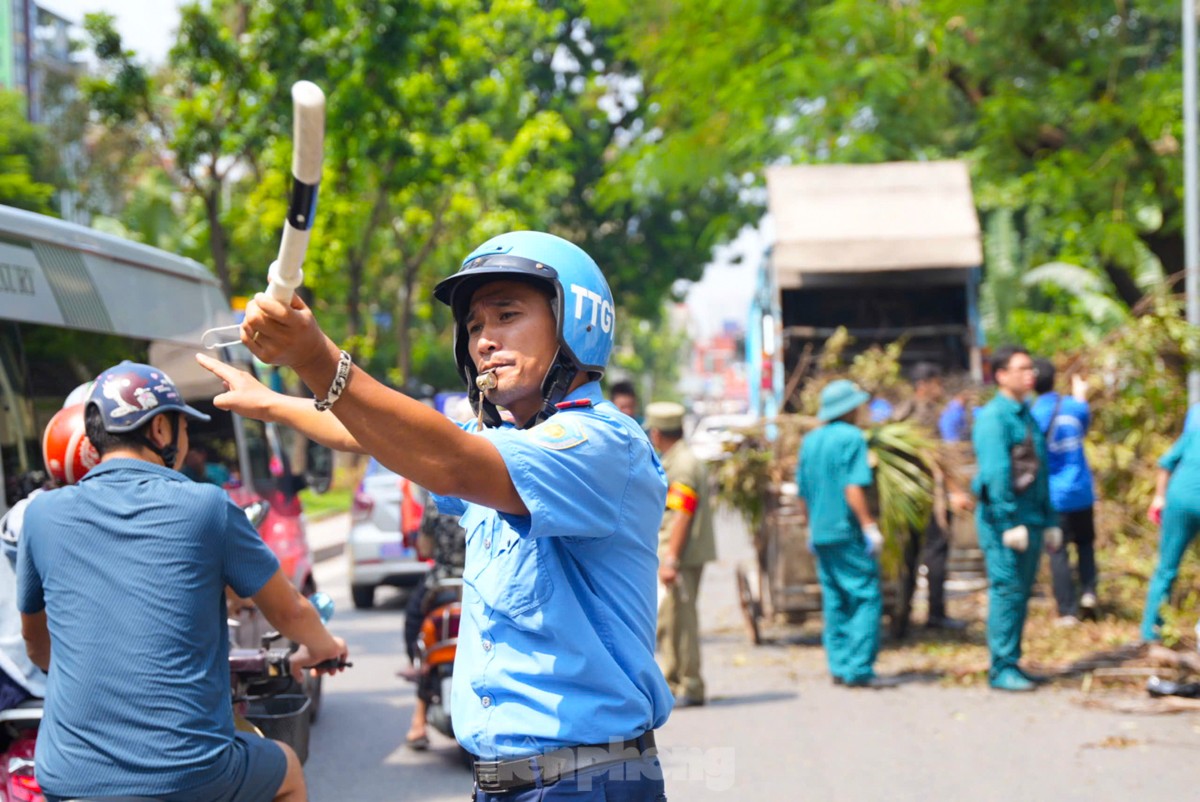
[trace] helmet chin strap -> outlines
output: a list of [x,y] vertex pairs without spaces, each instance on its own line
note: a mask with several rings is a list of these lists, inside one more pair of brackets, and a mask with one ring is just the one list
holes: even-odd
[[563,400],[570,391],[571,385],[579,371],[568,359],[564,357],[560,349],[556,356],[555,360],[545,377],[542,384],[543,408],[522,428],[530,428],[544,421],[558,412],[557,404]]
[[[572,384],[579,371],[560,351],[556,353],[555,360],[543,379],[542,386],[543,407],[530,419],[519,427],[528,429],[541,423],[558,412],[557,404],[562,401],[569,392]],[[484,392],[480,390],[476,382],[477,374],[472,366],[467,377],[469,403],[478,414],[480,423],[483,427],[495,428],[503,423],[498,409],[492,402],[488,401]]]

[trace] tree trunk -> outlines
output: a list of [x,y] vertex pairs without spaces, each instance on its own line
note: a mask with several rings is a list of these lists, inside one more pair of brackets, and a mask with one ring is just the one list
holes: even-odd
[[414,294],[416,281],[420,265],[406,262],[403,271],[402,284],[403,290],[399,303],[396,332],[397,344],[397,367],[399,374],[399,381],[403,384],[408,382],[411,377],[412,357],[412,339],[410,334],[412,327]]
[[233,291],[228,260],[228,239],[220,219],[221,209],[221,187],[219,183],[202,193],[209,227],[210,251],[214,267],[222,288],[227,298],[232,298]]
[[1184,257],[1184,238],[1180,232],[1164,233],[1161,232],[1142,236],[1143,242],[1159,260],[1162,266],[1164,274],[1170,281],[1169,287],[1174,291],[1181,290],[1183,285]]
[[1116,290],[1122,302],[1132,310],[1142,298],[1144,293],[1137,285],[1134,279],[1126,269],[1110,262],[1104,262],[1102,267]]
[[371,244],[374,234],[390,207],[386,176],[390,173],[391,165],[387,166],[378,185],[369,217],[361,232],[357,245],[351,252],[347,262],[347,276],[349,284],[347,295],[347,338],[353,338],[362,330],[362,286],[366,260],[371,251]]
[[[348,260],[347,269],[348,288],[347,293],[347,311],[346,338],[353,343],[361,328],[361,285],[364,272],[364,256],[366,248],[359,251]],[[363,238],[369,238],[368,234]]]
[[[397,332],[397,343],[398,347],[397,364],[401,382],[407,382],[411,376],[412,339],[410,335],[411,328],[415,286],[422,266],[430,257],[440,240],[445,225],[445,213],[448,208],[452,194],[448,193],[438,205],[434,212],[433,224],[425,241],[417,253],[410,258],[403,260],[403,293],[400,304]],[[404,245],[396,234],[397,248],[400,253],[404,253]]]

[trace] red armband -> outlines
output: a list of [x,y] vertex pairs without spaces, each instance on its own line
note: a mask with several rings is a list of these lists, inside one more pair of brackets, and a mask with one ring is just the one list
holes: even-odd
[[678,482],[674,482],[669,485],[666,505],[666,509],[685,512],[690,515],[694,514],[698,505],[698,494],[691,488]]

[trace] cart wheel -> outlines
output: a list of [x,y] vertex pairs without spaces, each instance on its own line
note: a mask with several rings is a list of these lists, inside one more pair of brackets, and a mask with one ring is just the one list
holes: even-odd
[[739,566],[736,570],[736,578],[739,601],[743,616],[751,642],[755,645],[760,645],[762,641],[758,622],[761,615],[761,608],[751,589],[749,580],[744,569]]

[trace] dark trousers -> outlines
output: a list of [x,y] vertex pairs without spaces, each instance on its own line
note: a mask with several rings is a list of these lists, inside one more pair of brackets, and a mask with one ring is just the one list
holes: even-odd
[[31,697],[24,687],[7,675],[4,670],[0,668],[0,710],[6,710],[15,707]]
[[406,604],[405,613],[405,641],[406,649],[410,662],[415,662],[417,655],[417,644],[424,617],[424,603],[427,592],[427,575],[423,575],[412,590]]
[[933,620],[946,617],[945,599],[945,586],[950,545],[949,517],[947,527],[943,528],[937,521],[932,514],[923,535],[912,531],[905,549],[906,572],[904,592],[907,599],[911,599],[915,589],[919,565],[924,564],[927,570],[929,608],[928,619]]
[[1059,514],[1059,524],[1063,531],[1063,547],[1050,555],[1053,591],[1059,615],[1078,615],[1078,598],[1074,581],[1074,573],[1070,558],[1068,545],[1072,545],[1075,552],[1081,593],[1096,593],[1097,573],[1095,557],[1095,535],[1093,506],[1086,509]]

